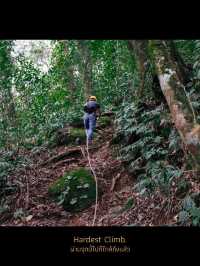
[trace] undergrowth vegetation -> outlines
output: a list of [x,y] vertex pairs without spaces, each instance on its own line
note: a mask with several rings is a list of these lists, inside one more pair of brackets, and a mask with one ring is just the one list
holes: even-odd
[[121,107],[121,108],[116,115],[116,130],[115,139],[119,139],[120,149],[120,158],[124,163],[129,171],[138,182],[136,188],[143,193],[147,191],[152,192],[158,186],[164,193],[169,193],[170,185],[175,177],[180,177],[182,173],[181,169],[183,165],[184,155],[182,150],[180,138],[174,127],[172,126],[169,114],[165,109],[163,104],[155,106],[155,102],[134,104],[125,102]]

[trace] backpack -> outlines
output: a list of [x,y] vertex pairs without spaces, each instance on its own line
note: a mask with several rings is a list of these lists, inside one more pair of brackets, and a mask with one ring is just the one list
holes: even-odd
[[90,114],[96,112],[97,109],[100,108],[99,104],[95,102],[97,101],[88,101],[84,106],[84,110],[85,112]]

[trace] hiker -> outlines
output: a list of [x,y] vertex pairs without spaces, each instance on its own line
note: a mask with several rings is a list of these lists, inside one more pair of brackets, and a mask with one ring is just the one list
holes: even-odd
[[90,96],[87,101],[87,102],[84,106],[84,113],[85,111],[84,118],[84,125],[86,130],[87,138],[89,144],[92,144],[93,134],[94,130],[96,126],[96,124],[97,114],[99,117],[100,113],[100,106],[97,102],[97,100],[95,96]]

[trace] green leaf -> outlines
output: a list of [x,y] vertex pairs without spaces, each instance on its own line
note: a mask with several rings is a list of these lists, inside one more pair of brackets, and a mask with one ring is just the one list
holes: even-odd
[[77,203],[78,199],[76,198],[72,198],[70,202],[71,205],[73,205]]
[[196,218],[192,220],[192,224],[195,226],[199,225],[199,223],[200,219],[198,218]]
[[132,208],[134,205],[134,200],[131,196],[131,198],[129,198],[124,207],[124,210],[128,210]]
[[83,188],[89,188],[89,184],[87,183],[86,182],[83,186]]
[[84,199],[88,198],[88,195],[84,194],[85,195],[81,195],[80,198],[80,199]]
[[195,207],[195,202],[190,198],[192,197],[188,196],[185,198],[184,199],[182,203],[182,206],[184,210],[189,211],[193,208]]
[[190,210],[190,213],[192,217],[196,217],[196,218],[200,219],[200,208],[194,207]]
[[179,211],[178,217],[178,221],[183,224],[187,222],[188,221],[190,217],[188,212],[186,211],[181,211],[180,213]]
[[64,203],[64,198],[61,198],[60,201],[59,200],[57,204],[59,205],[62,205],[63,201]]

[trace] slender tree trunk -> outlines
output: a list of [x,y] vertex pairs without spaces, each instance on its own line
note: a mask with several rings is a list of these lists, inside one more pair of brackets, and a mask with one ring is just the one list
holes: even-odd
[[189,80],[189,76],[190,74],[188,69],[184,61],[176,47],[173,40],[172,42],[171,40],[169,41],[165,41],[165,44],[166,46],[169,50],[169,58],[174,64],[177,70],[177,74],[184,85],[186,85]]
[[193,109],[190,101],[187,97],[183,84],[177,72],[177,69],[173,63],[169,59],[169,51],[166,47],[166,43],[163,41],[149,41],[153,51],[153,57],[156,68],[157,73],[162,91],[165,97],[169,107],[173,120],[178,131],[181,137],[187,148],[191,154],[198,169],[200,169],[200,125],[195,123],[195,117]]
[[[70,64],[66,69],[66,75],[68,80],[67,84],[69,89],[72,94],[72,96],[73,96],[76,90],[76,87],[74,75],[74,70],[73,65]],[[59,41],[64,43],[64,50],[66,57],[69,53],[68,44],[68,41]]]
[[68,85],[69,83],[69,88],[72,93],[73,94],[74,94],[76,90],[76,86],[74,76],[74,70],[72,66],[71,65],[68,69],[69,76]]
[[4,127],[4,132],[1,133],[3,137],[5,144],[6,147],[9,147],[11,143],[10,131],[11,129],[16,131],[15,133],[17,134],[17,118],[14,101],[12,91],[12,81],[11,83],[12,73],[13,67],[10,52],[11,54],[11,45],[10,41],[1,41],[0,44],[0,62],[1,60],[0,67],[0,92],[1,104],[0,108],[1,108],[2,123]]
[[4,119],[7,119],[9,125],[13,127],[17,126],[16,125],[16,113],[14,101],[12,91],[11,93],[11,88],[7,87],[6,89],[4,86],[4,91],[1,95],[2,101],[1,100],[3,115],[4,115]]
[[88,98],[88,96],[92,94],[92,89],[93,91],[92,84],[92,60],[89,48],[88,47],[86,41],[82,40],[77,40],[80,53],[82,58],[83,66],[83,79],[85,87],[84,93],[85,91],[85,97]]
[[147,51],[147,41],[145,40],[129,40],[128,43],[128,47],[130,51],[136,55],[137,63],[138,63],[138,67],[140,78],[140,86],[138,95],[140,99],[143,96],[145,84],[145,78],[147,67],[148,62]]

